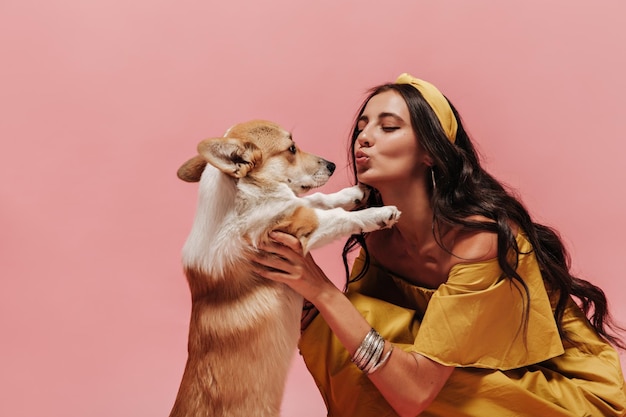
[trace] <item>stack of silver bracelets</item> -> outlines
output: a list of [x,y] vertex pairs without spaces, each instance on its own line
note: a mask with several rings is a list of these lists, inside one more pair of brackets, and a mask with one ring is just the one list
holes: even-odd
[[394,348],[392,344],[389,351],[381,358],[385,345],[385,341],[379,333],[372,328],[365,337],[351,359],[354,364],[362,371],[367,374],[371,374],[384,365],[389,358]]

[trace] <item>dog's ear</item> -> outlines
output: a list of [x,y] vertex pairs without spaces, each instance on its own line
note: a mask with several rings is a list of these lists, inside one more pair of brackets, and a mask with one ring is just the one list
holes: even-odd
[[243,178],[257,165],[261,163],[262,157],[262,152],[255,144],[234,138],[223,137],[203,140],[198,146],[198,153],[207,160],[206,161],[225,173],[236,178]]
[[188,182],[198,182],[200,179],[205,167],[207,163],[206,159],[202,155],[197,155],[184,163],[177,171],[177,176],[182,180]]

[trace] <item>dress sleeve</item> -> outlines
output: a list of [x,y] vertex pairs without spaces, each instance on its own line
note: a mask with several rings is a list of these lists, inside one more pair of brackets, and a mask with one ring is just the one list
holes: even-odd
[[560,355],[564,352],[550,303],[537,262],[526,239],[518,239],[522,253],[529,252],[520,256],[517,270],[528,287],[530,297],[516,280],[500,279],[503,273],[495,259],[483,262],[458,264],[453,267],[446,282],[437,289],[430,300],[413,347],[414,351],[442,364],[453,366],[509,370],[544,361]]

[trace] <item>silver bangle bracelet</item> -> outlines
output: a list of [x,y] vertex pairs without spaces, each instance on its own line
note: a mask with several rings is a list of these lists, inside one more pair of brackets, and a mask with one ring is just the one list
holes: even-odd
[[372,368],[374,368],[379,361],[384,349],[385,343],[384,339],[381,336],[377,341],[377,345],[375,350],[373,354],[368,362],[362,369],[363,372],[369,374]]
[[385,364],[388,360],[392,353],[394,349],[394,345],[392,343],[389,350],[387,353],[386,353],[382,360],[375,365],[372,369],[367,372],[368,375],[373,373]]
[[362,371],[367,374],[370,374],[374,372],[387,362],[393,349],[393,344],[389,351],[382,357],[385,345],[385,341],[382,337],[373,327],[366,335],[350,360]]
[[368,358],[370,349],[377,338],[377,332],[372,328],[364,338],[359,347],[354,354],[352,358],[352,362],[356,364],[360,368],[360,364],[364,362]]

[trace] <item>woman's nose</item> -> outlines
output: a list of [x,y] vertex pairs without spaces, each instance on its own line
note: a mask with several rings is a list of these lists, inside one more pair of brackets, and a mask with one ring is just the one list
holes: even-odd
[[371,144],[371,139],[367,134],[365,129],[364,129],[358,134],[357,139],[358,144],[362,147],[369,147]]

